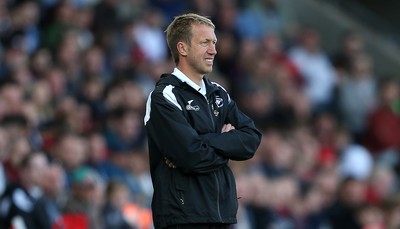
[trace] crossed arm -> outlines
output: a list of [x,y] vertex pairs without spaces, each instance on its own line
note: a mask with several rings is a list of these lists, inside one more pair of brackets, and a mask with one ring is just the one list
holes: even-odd
[[256,129],[252,120],[238,110],[234,102],[230,103],[226,123],[221,129],[221,133],[216,133],[198,134],[196,130],[189,124],[179,107],[171,103],[166,102],[162,94],[153,94],[151,104],[151,117],[146,125],[148,132],[161,154],[160,162],[165,163],[172,168],[178,168],[187,173],[208,173],[227,165],[229,160],[245,160],[251,158],[254,154],[259,144],[262,135]]
[[[235,128],[232,124],[228,123],[229,124],[224,124],[222,129],[221,132],[222,133],[229,132],[231,130],[235,129]],[[165,156],[164,160],[165,158],[165,162],[170,168],[174,168],[175,170],[176,166],[176,165],[167,158]]]

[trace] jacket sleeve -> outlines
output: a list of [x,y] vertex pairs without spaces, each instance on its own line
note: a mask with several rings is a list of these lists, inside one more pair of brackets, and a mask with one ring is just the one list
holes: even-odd
[[149,120],[146,124],[148,134],[154,141],[157,147],[162,153],[165,158],[167,158],[177,166],[177,168],[187,173],[209,173],[227,164],[229,160],[219,155],[218,155],[213,147],[210,147],[208,140],[204,135],[198,135],[196,131],[187,121],[179,107],[175,104],[170,103],[160,92],[151,94],[151,107]]
[[226,123],[229,123],[236,127],[235,129],[221,134],[208,134],[207,136],[209,140],[210,146],[216,149],[219,154],[229,159],[234,160],[245,160],[249,159],[253,157],[260,143],[261,139],[261,134],[256,128],[252,119],[251,119],[239,110],[235,102],[232,100],[230,100],[227,118]]

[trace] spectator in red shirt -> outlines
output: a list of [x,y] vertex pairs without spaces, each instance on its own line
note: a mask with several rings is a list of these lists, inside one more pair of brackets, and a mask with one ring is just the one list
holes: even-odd
[[400,97],[400,87],[397,81],[393,79],[383,79],[379,86],[380,103],[371,114],[368,120],[368,125],[366,133],[365,144],[371,151],[373,153],[381,153],[384,151],[392,149],[397,150],[400,148],[400,115],[395,113],[394,106],[398,101]]

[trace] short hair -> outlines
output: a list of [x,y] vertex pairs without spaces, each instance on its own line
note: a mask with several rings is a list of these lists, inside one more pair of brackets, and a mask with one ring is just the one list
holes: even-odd
[[172,22],[165,31],[166,32],[167,42],[172,56],[176,65],[179,63],[179,54],[176,46],[178,42],[182,41],[189,44],[192,38],[192,24],[202,24],[207,25],[215,29],[215,25],[213,23],[209,18],[193,13],[188,13],[178,16],[176,16]]
[[32,161],[37,157],[45,157],[48,161],[48,159],[44,153],[45,152],[39,151],[30,151],[28,154],[23,157],[21,161],[18,165],[18,168],[21,169],[27,169],[31,167],[32,165]]

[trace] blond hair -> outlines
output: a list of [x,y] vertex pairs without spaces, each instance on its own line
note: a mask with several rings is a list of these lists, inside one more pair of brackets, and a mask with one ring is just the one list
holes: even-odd
[[204,24],[209,26],[215,29],[215,25],[213,23],[209,18],[194,13],[190,13],[176,16],[172,22],[165,31],[166,32],[167,42],[172,56],[176,65],[179,63],[179,54],[177,48],[177,44],[182,41],[190,45],[190,42],[192,38],[192,24]]

